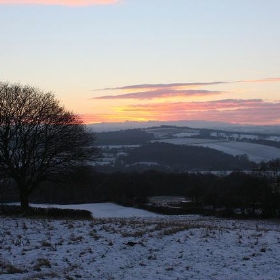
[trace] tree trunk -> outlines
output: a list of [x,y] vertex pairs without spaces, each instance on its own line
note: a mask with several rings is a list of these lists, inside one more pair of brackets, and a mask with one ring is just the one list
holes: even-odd
[[27,191],[21,190],[20,192],[20,196],[21,210],[23,214],[28,214],[29,210],[29,196]]

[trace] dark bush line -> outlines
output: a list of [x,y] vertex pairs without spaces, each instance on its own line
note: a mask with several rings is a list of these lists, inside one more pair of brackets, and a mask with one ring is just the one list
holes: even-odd
[[181,207],[183,208],[177,207],[166,207],[162,206],[146,205],[140,205],[139,207],[142,209],[150,211],[155,213],[167,215],[178,215],[197,214],[203,214],[203,208],[199,206]]
[[[30,217],[35,217],[65,219],[92,219],[92,217],[91,212],[86,210],[68,209],[50,208],[30,207],[29,210],[28,215],[24,215]],[[0,205],[0,215],[3,216],[22,216],[22,214],[21,207],[16,205],[8,205],[2,204],[4,205]]]
[[223,218],[246,219],[270,219],[279,218],[279,211],[274,209],[264,209],[262,212],[258,213],[249,210],[252,210],[247,208],[247,211],[243,213],[236,213],[234,209],[225,207],[216,209],[205,207],[202,205],[198,205],[191,203],[183,207],[174,207],[158,206],[146,204],[130,205],[119,204],[125,206],[134,207],[152,212],[159,214],[166,215],[195,215],[210,216]]

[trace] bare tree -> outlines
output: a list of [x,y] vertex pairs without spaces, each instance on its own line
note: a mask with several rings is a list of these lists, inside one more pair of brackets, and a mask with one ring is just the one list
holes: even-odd
[[94,139],[93,134],[88,132],[85,126],[78,116],[66,110],[59,102],[52,93],[42,91],[33,87],[18,84],[0,83],[0,173],[12,179],[16,182],[20,197],[22,211],[27,212],[29,208],[29,196],[33,191],[39,187],[41,183],[54,177],[59,173],[63,172],[70,166],[77,165],[95,158],[97,154],[97,150],[92,143]]

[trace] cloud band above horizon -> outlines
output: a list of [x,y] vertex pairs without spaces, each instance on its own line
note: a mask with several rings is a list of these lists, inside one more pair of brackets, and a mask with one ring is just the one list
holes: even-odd
[[0,5],[4,4],[9,5],[51,5],[70,6],[81,6],[100,5],[105,5],[114,4],[120,2],[120,0],[0,0]]
[[271,83],[280,82],[280,77],[274,78],[267,78],[251,80],[227,81],[204,82],[186,83],[155,84],[148,84],[128,85],[119,87],[103,88],[96,91],[112,91],[123,92],[125,93],[110,95],[104,95],[91,98],[94,99],[133,99],[143,100],[146,99],[163,98],[178,97],[199,96],[214,95],[223,93],[225,92],[214,90],[205,90],[207,89],[200,90],[196,89],[202,87],[228,84],[253,83]]

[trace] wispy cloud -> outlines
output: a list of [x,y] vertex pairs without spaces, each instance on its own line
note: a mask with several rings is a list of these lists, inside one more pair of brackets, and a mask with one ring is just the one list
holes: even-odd
[[169,112],[169,111],[173,113],[176,112],[205,111],[214,110],[234,110],[242,108],[257,108],[272,107],[277,106],[277,108],[280,108],[280,103],[266,102],[260,99],[251,99],[247,100],[239,99],[225,99],[223,100],[219,100],[203,102],[167,102],[163,103],[141,104],[128,105],[123,107],[123,111],[149,111],[165,113],[163,112]]
[[239,81],[237,82],[244,83],[267,83],[276,82],[280,82],[280,78],[276,77],[277,78],[266,78],[254,80],[247,80]]
[[280,82],[280,77],[274,77],[276,78],[271,78],[255,79],[249,80],[229,81],[224,81],[204,82],[183,83],[178,83],[158,84],[147,84],[129,85],[118,87],[100,89],[103,90],[132,90],[130,89],[137,90],[149,89],[178,88],[190,88],[206,86],[211,85],[238,83],[249,83],[266,82],[270,83],[271,82]]
[[108,88],[104,88],[100,90],[133,90],[138,91],[142,90],[169,89],[189,88],[194,88],[209,85],[214,85],[228,83],[226,82],[199,82],[197,83],[179,83],[159,84],[145,84],[133,85],[129,85],[120,87]]
[[83,6],[98,5],[102,5],[113,4],[121,1],[119,0],[0,0],[0,5],[3,4],[8,4],[15,5],[13,4],[22,5],[53,5],[72,6]]
[[95,99],[147,99],[162,98],[177,97],[198,96],[214,95],[223,93],[220,91],[198,90],[187,90],[161,89],[157,89],[159,90],[155,90],[140,92],[135,92],[126,94],[102,96],[94,98]]
[[121,94],[117,94],[103,95],[98,97],[94,97],[91,99],[136,99],[140,100],[143,99],[166,98],[177,97],[200,96],[213,95],[225,93],[221,91],[209,90],[204,89],[200,90],[196,89],[202,87],[220,85],[227,84],[250,83],[265,83],[280,82],[280,78],[276,77],[277,78],[269,78],[249,80],[231,81],[223,81],[205,82],[183,83],[156,84],[146,84],[128,85],[119,87],[115,87],[99,89],[98,91],[102,91],[121,92]]
[[198,87],[214,85],[226,83],[227,82],[204,82],[202,83],[181,83],[159,84],[147,84],[131,85],[119,87],[111,88],[105,88],[101,91],[114,91],[129,92],[127,93],[118,94],[112,95],[105,95],[92,98],[95,99],[144,99],[165,98],[178,97],[201,96],[221,94],[223,92],[217,91],[205,90],[201,90],[197,89]]

